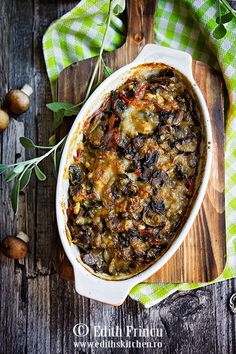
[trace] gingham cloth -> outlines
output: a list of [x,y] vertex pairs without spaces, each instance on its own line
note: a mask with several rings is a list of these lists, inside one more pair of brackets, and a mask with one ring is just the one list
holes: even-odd
[[[146,307],[152,306],[177,290],[187,290],[228,279],[236,276],[236,22],[235,17],[230,23],[226,24],[227,34],[222,40],[215,40],[212,35],[213,31],[216,26],[217,2],[213,0],[185,0],[181,1],[167,0],[159,0],[155,18],[155,35],[157,43],[163,45],[189,52],[195,59],[201,60],[221,69],[224,76],[230,99],[230,110],[226,122],[226,161],[225,165],[226,175],[226,216],[227,238],[227,262],[223,273],[211,283],[151,283],[139,284],[132,289],[130,296],[134,299],[139,301]],[[72,63],[98,54],[99,49],[105,29],[104,23],[109,9],[109,0],[82,0],[77,6],[50,26],[43,38],[43,48],[47,70],[53,91],[55,90],[57,78],[61,70]],[[119,47],[124,40],[124,25],[118,17],[113,15],[105,48],[111,50]],[[124,10],[124,0],[117,1]]]

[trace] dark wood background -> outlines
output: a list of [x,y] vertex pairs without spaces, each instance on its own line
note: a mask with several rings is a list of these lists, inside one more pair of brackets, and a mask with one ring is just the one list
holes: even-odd
[[[43,164],[43,169],[49,178],[44,182],[38,184],[34,178],[26,193],[21,195],[20,215],[14,218],[9,201],[9,186],[0,178],[0,237],[17,233],[21,229],[30,235],[30,255],[26,260],[16,263],[0,254],[0,299],[1,303],[0,336],[0,354],[37,353],[41,354],[56,353],[93,353],[116,352],[112,350],[74,350],[74,341],[78,340],[74,335],[72,329],[76,323],[86,323],[92,330],[95,325],[106,326],[119,326],[123,328],[127,325],[138,327],[158,327],[163,329],[163,349],[158,352],[172,353],[236,353],[236,317],[228,309],[228,301],[231,294],[236,291],[236,280],[230,280],[193,291],[176,293],[150,309],[145,309],[138,303],[128,298],[121,307],[116,308],[83,298],[75,293],[73,284],[64,281],[56,275],[50,263],[52,248],[56,235],[54,204],[55,181],[52,170],[52,164],[48,161]],[[52,117],[44,105],[51,100],[50,89],[46,74],[42,51],[42,36],[49,24],[75,5],[79,1],[47,0],[1,0],[0,5],[0,97],[2,98],[10,88],[18,87],[28,82],[35,88],[30,111],[16,120],[12,119],[10,126],[0,137],[0,161],[6,163],[25,158],[24,151],[17,142],[19,137],[23,135],[30,137],[40,144],[47,144],[52,128]],[[138,350],[126,349],[122,353],[157,352],[143,349]],[[84,341],[94,339],[92,332],[80,340]],[[34,156],[35,151],[26,153],[27,158]],[[145,340],[155,341],[155,338],[146,338]],[[235,9],[236,1],[231,1]]]

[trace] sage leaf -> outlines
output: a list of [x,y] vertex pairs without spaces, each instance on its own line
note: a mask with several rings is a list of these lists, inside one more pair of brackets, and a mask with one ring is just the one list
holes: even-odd
[[25,137],[20,137],[20,139],[19,139],[22,146],[28,149],[31,149],[36,147],[36,146],[33,141],[29,138]]
[[54,102],[47,104],[47,108],[56,113],[57,112],[65,111],[64,112],[65,116],[68,116],[77,115],[80,110],[80,104],[76,104],[76,105],[71,103],[59,102]]
[[17,176],[20,172],[19,173],[14,171],[14,169],[12,170],[6,175],[5,180],[7,182],[9,182],[16,178]]
[[213,34],[214,38],[219,39],[223,38],[226,35],[227,31],[223,24],[219,24],[215,29],[213,32]]
[[113,12],[116,16],[123,12],[123,10],[121,6],[117,4],[114,8],[113,11]]
[[118,0],[112,0],[111,5],[111,7],[113,14],[117,16],[118,15],[124,11],[124,8],[125,4],[123,0],[122,1]]
[[35,173],[39,181],[43,181],[46,180],[46,176],[41,170],[38,166],[39,165],[35,165],[34,169],[35,171]]
[[229,12],[225,14],[220,17],[219,15],[216,19],[216,23],[218,24],[222,24],[230,22],[233,18],[234,17],[232,13],[230,12]]
[[114,71],[113,70],[113,69],[105,65],[104,66],[104,71],[103,69],[105,78],[109,77]]
[[63,110],[56,112],[54,116],[53,127],[53,129],[57,129],[61,124],[63,120],[64,116],[64,110]]
[[57,176],[59,168],[61,158],[62,152],[61,150],[56,150],[54,153],[54,163],[55,175]]
[[95,82],[97,83],[92,87],[91,92],[92,94],[94,92],[101,83],[101,81],[97,81],[99,82]]
[[80,106],[74,106],[74,108],[72,107],[71,109],[67,110],[64,111],[64,116],[68,117],[73,116],[77,116],[80,111],[81,107],[80,109]]
[[46,105],[48,109],[49,109],[54,112],[58,112],[62,110],[66,110],[74,106],[74,105],[70,103],[58,102],[51,102],[53,103],[49,103]]
[[19,164],[11,170],[6,176],[5,178],[6,182],[10,182],[11,181],[15,178],[16,178],[16,176],[22,173],[25,167],[25,165],[23,164]]
[[49,145],[52,146],[56,145],[56,136],[54,133],[51,137],[50,135],[49,141]]
[[19,200],[20,185],[20,181],[18,179],[17,181],[13,188],[11,192],[11,201],[13,209],[15,214],[18,212]]
[[15,174],[19,174],[24,170],[25,166],[24,165],[19,163],[19,164],[14,167],[13,171]]
[[25,171],[22,176],[20,182],[20,190],[23,190],[29,183],[31,176],[32,172],[32,168],[30,168],[26,170]]
[[58,170],[57,167],[57,151],[58,150],[54,151],[53,157],[54,167],[54,175],[56,178]]
[[80,109],[80,107],[82,103],[76,104],[61,102],[53,102],[46,105],[48,109],[49,109],[55,113],[53,125],[53,128],[56,129],[60,126],[62,122],[64,117],[68,117],[77,115],[79,113]]
[[4,173],[7,169],[8,167],[6,165],[2,164],[0,164],[0,175]]

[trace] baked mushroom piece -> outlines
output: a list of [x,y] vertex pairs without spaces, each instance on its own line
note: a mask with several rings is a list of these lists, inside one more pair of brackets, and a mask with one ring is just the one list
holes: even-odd
[[132,197],[136,196],[138,192],[138,188],[137,187],[128,176],[129,175],[124,174],[120,174],[117,178],[116,182],[112,185],[111,189],[112,195],[114,199],[118,199],[122,196],[125,196]]
[[127,107],[127,104],[123,101],[118,92],[114,91],[112,91],[111,94],[111,108],[112,110],[118,117],[122,118],[122,114],[123,114]]
[[30,100],[29,97],[32,93],[33,91],[31,86],[27,84],[26,83],[21,90],[17,89],[14,89],[10,91],[9,92],[6,96],[6,104],[9,109],[12,113],[17,115],[21,114],[25,112],[29,109],[30,104]]
[[178,142],[176,144],[176,148],[181,152],[193,152],[197,149],[198,143],[197,139],[193,137],[190,138],[182,139]]
[[10,121],[8,113],[1,109],[0,110],[0,133],[4,131],[7,127],[9,125],[9,121]]

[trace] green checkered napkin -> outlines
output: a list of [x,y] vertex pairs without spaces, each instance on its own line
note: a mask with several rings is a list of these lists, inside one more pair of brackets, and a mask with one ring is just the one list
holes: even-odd
[[[227,238],[227,263],[225,269],[221,275],[211,283],[231,278],[236,276],[236,23],[235,19],[226,25],[228,34],[222,39],[216,41],[211,34],[216,26],[215,19],[217,12],[217,2],[213,0],[185,0],[181,1],[167,0],[159,0],[155,18],[155,32],[156,40],[159,44],[189,52],[193,58],[207,62],[211,65],[220,67],[224,76],[230,99],[230,110],[226,126],[226,161],[225,165],[226,173],[226,216]],[[109,0],[82,0],[77,6],[50,26],[43,39],[43,48],[49,78],[54,93],[58,76],[61,70],[74,62],[97,55],[105,29],[104,23],[109,9]],[[132,298],[141,302],[146,307],[152,306],[177,290],[187,290],[206,285],[206,283],[146,283],[135,286],[129,294]],[[119,18],[113,15],[105,48],[110,51],[120,46],[124,39],[124,26]],[[124,0],[116,1],[124,8]]]

